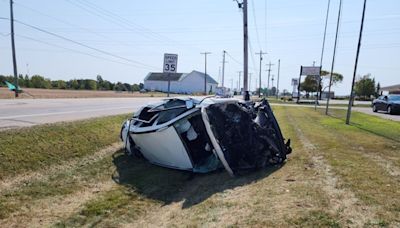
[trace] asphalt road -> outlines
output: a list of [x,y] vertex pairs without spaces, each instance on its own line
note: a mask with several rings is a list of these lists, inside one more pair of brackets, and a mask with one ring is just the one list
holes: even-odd
[[0,130],[19,127],[24,127],[47,123],[51,123],[65,121],[71,121],[95,117],[113,115],[128,113],[132,113],[142,106],[154,102],[160,101],[162,98],[148,98],[95,98],[73,99],[20,99],[16,100],[4,99],[0,99]]
[[[2,130],[19,127],[24,127],[47,123],[51,123],[65,121],[71,121],[103,116],[114,115],[134,112],[144,105],[150,103],[159,101],[164,98],[152,98],[148,97],[146,98],[95,98],[73,99],[20,99],[16,100],[4,99],[0,99],[0,130]],[[389,115],[385,113],[373,113],[371,108],[355,108],[353,110],[365,113],[378,116],[382,118],[400,121],[400,115]],[[295,107],[314,107],[309,105],[304,105],[286,104]],[[346,109],[343,107],[331,107],[333,108]],[[285,104],[271,104],[274,105],[287,105]],[[319,108],[324,108],[324,106],[319,106]]]

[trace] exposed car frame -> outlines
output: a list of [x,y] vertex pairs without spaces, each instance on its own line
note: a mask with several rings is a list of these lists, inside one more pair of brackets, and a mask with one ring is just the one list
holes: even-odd
[[283,163],[286,159],[286,155],[291,152],[290,141],[285,142],[278,124],[266,99],[257,103],[246,103],[236,99],[222,99],[206,97],[202,101],[191,98],[176,98],[166,99],[159,103],[147,105],[134,114],[132,118],[124,122],[121,129],[121,137],[127,154],[145,158],[150,163],[165,167],[202,173],[209,172],[224,167],[231,175],[235,175],[243,171],[259,169],[271,165]]

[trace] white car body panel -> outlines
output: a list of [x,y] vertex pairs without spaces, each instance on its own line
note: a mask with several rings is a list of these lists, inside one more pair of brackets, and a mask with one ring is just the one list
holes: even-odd
[[131,134],[132,138],[140,149],[144,157],[152,163],[168,167],[171,167],[184,170],[191,170],[193,167],[191,161],[181,140],[174,127],[170,125],[170,127],[162,129],[158,131],[142,134]]

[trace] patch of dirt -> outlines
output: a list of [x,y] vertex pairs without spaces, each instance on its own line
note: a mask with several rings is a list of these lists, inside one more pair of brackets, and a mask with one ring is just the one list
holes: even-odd
[[105,148],[85,157],[68,161],[60,165],[51,166],[46,169],[40,170],[35,172],[31,172],[24,174],[18,175],[12,178],[8,178],[4,180],[0,181],[0,193],[5,191],[9,191],[28,182],[36,181],[41,180],[47,180],[51,175],[55,175],[68,169],[79,166],[83,166],[100,160],[114,152],[118,150],[122,149],[122,144],[119,142],[111,145]]
[[342,222],[350,226],[361,227],[370,222],[371,220],[376,219],[376,214],[373,208],[363,205],[362,203],[350,189],[338,188],[338,184],[340,181],[339,177],[334,174],[331,166],[327,163],[322,155],[318,154],[317,147],[306,137],[301,129],[291,116],[287,115],[287,118],[296,129],[296,133],[303,145],[309,152],[313,163],[312,167],[317,170],[319,178],[315,179],[317,185],[321,187],[328,196],[331,207],[332,213],[339,215],[342,220]]

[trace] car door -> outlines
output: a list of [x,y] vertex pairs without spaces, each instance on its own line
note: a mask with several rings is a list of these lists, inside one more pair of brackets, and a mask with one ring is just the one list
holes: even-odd
[[384,110],[383,103],[383,97],[385,96],[379,96],[375,103],[376,109],[379,110]]
[[389,101],[389,97],[388,96],[384,96],[381,103],[381,110],[387,111]]

